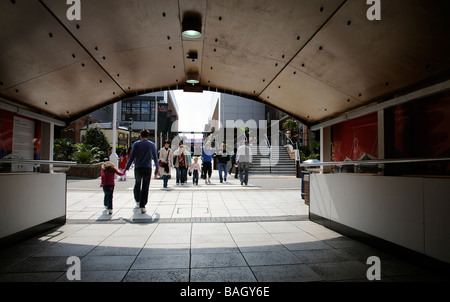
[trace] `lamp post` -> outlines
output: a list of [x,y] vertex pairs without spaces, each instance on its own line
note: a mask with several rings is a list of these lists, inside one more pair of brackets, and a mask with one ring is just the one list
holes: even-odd
[[129,120],[128,130],[129,128],[129,149],[131,148],[132,144],[132,128],[133,120],[131,117]]

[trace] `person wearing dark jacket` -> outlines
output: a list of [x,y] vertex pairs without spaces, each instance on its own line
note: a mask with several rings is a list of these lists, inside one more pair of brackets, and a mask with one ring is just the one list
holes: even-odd
[[227,153],[226,146],[223,142],[222,147],[221,151],[216,152],[216,157],[218,160],[218,167],[219,177],[220,183],[223,183],[223,181],[227,182],[227,169],[228,163],[230,160],[230,155]]
[[234,178],[238,179],[238,168],[236,163],[237,149],[238,148],[234,148],[234,150],[231,156],[231,163],[230,167],[229,174],[232,175],[233,167],[235,170],[235,176]]
[[135,166],[134,171],[135,177],[134,196],[137,206],[140,207],[141,213],[145,213],[146,211],[145,207],[148,201],[148,193],[152,172],[152,160],[153,160],[157,171],[159,171],[158,155],[157,154],[156,145],[152,142],[148,140],[149,131],[144,129],[140,133],[140,140],[134,143],[132,149],[129,159],[126,166],[126,170],[128,170],[134,161]]

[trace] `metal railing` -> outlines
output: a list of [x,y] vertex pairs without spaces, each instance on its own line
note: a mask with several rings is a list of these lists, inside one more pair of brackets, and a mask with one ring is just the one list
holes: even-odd
[[357,166],[358,165],[367,165],[384,164],[407,163],[427,162],[440,161],[450,161],[449,156],[444,158],[416,158],[394,159],[379,159],[371,160],[351,161],[329,162],[305,163],[301,163],[300,166],[303,167],[329,166],[336,166],[353,165]]
[[[33,171],[28,171],[31,172],[40,172],[40,169],[41,165],[48,166],[52,165],[52,167],[60,167],[56,169],[59,171],[57,172],[63,172],[70,168],[70,166],[78,165],[76,164],[78,163],[71,161],[60,161],[42,160],[38,160],[16,159],[0,159],[0,164],[14,164],[33,165]],[[39,166],[39,170],[34,168],[38,166]],[[11,172],[13,171],[8,171]],[[4,172],[7,173],[9,172]]]
[[78,163],[71,161],[59,161],[41,160],[37,160],[17,159],[0,159],[0,163],[6,163],[15,164],[19,163],[24,164],[51,164],[57,166],[68,166],[75,165]]
[[[344,173],[376,173],[379,175],[383,175],[383,166],[386,164],[405,164],[418,163],[429,162],[446,161],[450,161],[450,157],[444,157],[440,158],[414,158],[392,159],[378,159],[370,160],[350,161],[328,162],[300,163],[300,167],[310,172],[322,172],[320,167],[335,167],[338,169],[338,173],[342,173],[342,168],[352,166],[360,170],[356,169],[353,171],[347,171]],[[377,171],[362,171],[363,168],[373,167],[375,166],[377,167]]]
[[269,172],[271,175],[272,171],[272,147],[269,140],[268,136],[265,133],[264,135],[264,140],[266,144],[266,145],[269,149]]

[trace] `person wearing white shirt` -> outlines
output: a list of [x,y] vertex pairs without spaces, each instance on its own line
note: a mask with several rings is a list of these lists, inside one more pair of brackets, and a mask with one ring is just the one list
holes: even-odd
[[[252,151],[250,147],[248,146],[248,142],[249,141],[245,140],[244,145],[240,146],[237,151],[236,160],[238,164],[239,172],[239,176],[241,184],[241,185],[246,184],[244,185],[248,185],[249,172],[249,168],[252,164]],[[245,176],[242,174],[245,173]]]

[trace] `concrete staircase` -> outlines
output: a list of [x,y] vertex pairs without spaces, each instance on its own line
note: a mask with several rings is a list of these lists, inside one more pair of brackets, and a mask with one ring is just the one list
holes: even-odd
[[272,149],[273,154],[272,157],[272,166],[266,165],[262,165],[261,162],[264,159],[268,161],[270,156],[266,155],[256,154],[255,150],[253,150],[253,162],[250,168],[250,174],[267,175],[289,175],[296,176],[295,160],[292,160],[289,155],[284,146],[273,146]]

